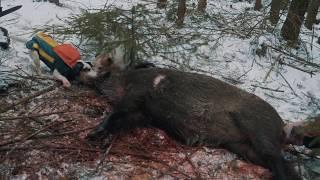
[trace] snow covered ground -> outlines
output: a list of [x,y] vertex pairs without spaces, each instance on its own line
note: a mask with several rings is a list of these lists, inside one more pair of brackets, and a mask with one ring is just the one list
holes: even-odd
[[[273,105],[280,114],[283,119],[293,121],[301,120],[320,113],[320,80],[319,69],[313,76],[289,67],[272,63],[278,58],[282,58],[279,53],[269,50],[268,56],[260,57],[252,53],[257,49],[253,48],[264,44],[271,45],[275,43],[280,43],[278,36],[268,34],[264,34],[256,39],[251,38],[247,39],[241,39],[234,36],[224,37],[216,48],[212,48],[216,45],[209,44],[198,49],[211,58],[215,60],[215,63],[202,63],[191,59],[191,64],[195,67],[211,72],[218,78],[224,80],[235,77],[242,82],[238,86],[258,95]],[[82,9],[103,7],[106,4],[113,4],[119,7],[128,8],[138,3],[138,0],[61,0],[64,6],[60,7],[48,2],[38,2],[35,0],[2,0],[3,10],[18,5],[24,5],[21,9],[11,14],[0,18],[0,26],[4,27],[8,29],[12,40],[11,49],[5,52],[0,52],[0,58],[4,54],[8,60],[5,64],[10,67],[20,66],[26,68],[29,72],[31,62],[27,50],[24,45],[25,41],[29,39],[36,29],[40,29],[45,25],[62,24],[62,19],[76,13],[80,13]],[[208,11],[232,10],[234,14],[254,5],[246,2],[241,2],[235,3],[232,1],[219,0],[217,1],[209,1]],[[306,48],[312,53],[309,55],[314,63],[320,64],[320,45],[316,43],[317,38],[314,38],[312,43],[309,35],[313,33],[303,27],[301,38],[310,43]],[[314,33],[318,36],[320,35],[320,26],[316,25]],[[313,45],[313,50],[310,51],[310,44]],[[256,42],[255,47],[251,42]],[[293,49],[293,52],[300,52]]]

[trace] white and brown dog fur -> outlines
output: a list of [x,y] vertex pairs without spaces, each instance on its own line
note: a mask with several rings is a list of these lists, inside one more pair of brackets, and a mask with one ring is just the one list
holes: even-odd
[[[37,75],[42,76],[40,64],[41,64],[40,61],[41,61],[39,55],[37,51],[31,50],[30,51],[30,55],[33,60],[33,65],[34,71],[35,71]],[[58,81],[62,83],[63,87],[64,87],[68,88],[72,86],[71,85],[70,81],[64,76],[56,69],[55,68],[52,74],[53,78]],[[79,60],[76,62],[84,64],[83,65],[83,67],[80,73],[80,75],[81,77],[81,74],[91,72],[91,73],[93,72],[90,64],[87,63],[82,60]]]

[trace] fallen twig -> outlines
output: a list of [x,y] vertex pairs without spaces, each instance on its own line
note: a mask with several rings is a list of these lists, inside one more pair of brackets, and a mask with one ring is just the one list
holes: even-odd
[[22,119],[36,118],[41,117],[47,116],[55,114],[62,114],[70,112],[75,112],[73,111],[56,111],[58,112],[53,112],[38,114],[28,115],[24,116],[10,117],[0,117],[0,121],[8,121]]
[[34,137],[34,139],[48,138],[50,137],[63,136],[77,133],[86,131],[95,127],[96,126],[93,126],[89,127],[77,130],[65,132],[57,134],[43,135],[39,135]]
[[[79,150],[91,152],[102,152],[101,150],[97,149],[84,148],[78,147],[72,147],[70,146],[66,147],[50,145],[46,145],[42,146],[34,146],[20,147],[16,147],[13,149],[18,150],[25,150],[36,149],[41,150],[39,149],[54,150],[74,150],[79,151]],[[0,147],[0,152],[12,151],[12,147]]]
[[304,69],[298,67],[288,63],[282,62],[281,63],[282,65],[286,65],[287,66],[295,69],[309,74],[312,76],[313,75],[315,75],[315,72],[313,71],[304,70]]
[[9,105],[1,109],[0,108],[0,113],[3,113],[8,111],[14,108],[15,106],[26,103],[30,100],[41,95],[54,90],[57,86],[58,85],[53,85],[49,87],[39,91],[27,97],[21,99],[16,102]]
[[274,89],[266,87],[255,85],[250,85],[256,88],[258,87],[265,90],[268,90],[276,92],[285,92],[282,90]]
[[113,144],[117,138],[117,136],[113,138],[109,146],[104,153],[102,157],[95,170],[95,172],[98,172],[98,170],[103,164],[113,145]]
[[63,123],[71,121],[69,120],[62,122],[55,122],[51,123],[48,125],[31,134],[26,137],[14,139],[0,144],[0,148],[2,146],[4,146],[15,143],[28,140],[33,138],[34,137],[38,134],[49,128],[58,123],[60,124]]
[[306,65],[308,65],[312,67],[316,67],[316,68],[320,69],[320,64],[317,64],[306,60],[296,55],[292,54],[289,53],[285,51],[278,48],[271,46],[267,46],[269,47],[288,56],[295,58],[296,61],[302,63]]
[[300,98],[300,96],[298,94],[297,95],[295,91],[290,84],[282,74],[283,73],[279,73],[279,74],[286,83],[293,93],[294,95]]
[[[179,166],[185,162],[186,162],[187,160],[194,169],[194,166],[192,162],[190,161],[190,157],[191,157],[202,147],[199,147],[188,155],[186,155],[184,159],[176,164],[175,166],[168,166],[168,167],[167,171],[162,173],[161,175],[156,178],[156,179],[160,179],[161,178],[165,175],[169,173],[174,170],[177,171],[178,166]],[[200,178],[199,173],[195,172],[197,176],[196,179],[201,179],[201,176]],[[178,172],[182,173],[179,171],[178,171]]]

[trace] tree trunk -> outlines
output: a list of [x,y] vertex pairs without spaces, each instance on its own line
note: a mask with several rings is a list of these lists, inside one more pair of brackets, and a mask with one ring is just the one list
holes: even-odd
[[311,0],[311,1],[308,8],[306,20],[305,25],[308,29],[312,30],[313,25],[316,21],[316,18],[320,4],[320,0]]
[[207,5],[207,0],[198,0],[198,4],[197,11],[198,12],[201,14],[205,13],[205,12]]
[[270,21],[273,25],[277,24],[277,21],[278,23],[280,17],[279,15],[280,13],[282,0],[272,0],[271,4],[270,17]]
[[58,6],[62,6],[62,5],[59,0],[49,0],[50,3],[53,3],[57,5]]
[[157,7],[161,9],[166,8],[167,2],[167,0],[158,0],[157,3]]
[[184,21],[186,10],[186,0],[179,0],[179,3],[177,11],[177,18],[176,23],[178,26],[182,26]]
[[281,4],[281,8],[282,10],[286,10],[288,8],[289,0],[280,0],[282,1]]
[[300,31],[301,26],[304,20],[304,16],[308,6],[308,0],[292,0],[287,17],[281,30],[281,34],[284,39],[288,41],[294,45],[298,42],[297,41]]
[[261,0],[256,0],[254,8],[254,10],[259,11],[260,11],[262,7]]

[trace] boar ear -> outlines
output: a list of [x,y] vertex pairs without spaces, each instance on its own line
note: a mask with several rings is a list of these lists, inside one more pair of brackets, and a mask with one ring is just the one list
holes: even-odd
[[107,58],[109,63],[112,64],[114,63],[113,58],[109,57]]
[[106,58],[106,63],[105,61],[106,64],[104,65],[108,66],[112,66],[110,65],[114,64],[113,58],[109,56]]
[[108,67],[112,65],[113,64],[114,64],[113,58],[109,57],[111,56],[105,55],[104,60],[103,62],[102,60],[102,64],[104,67]]

